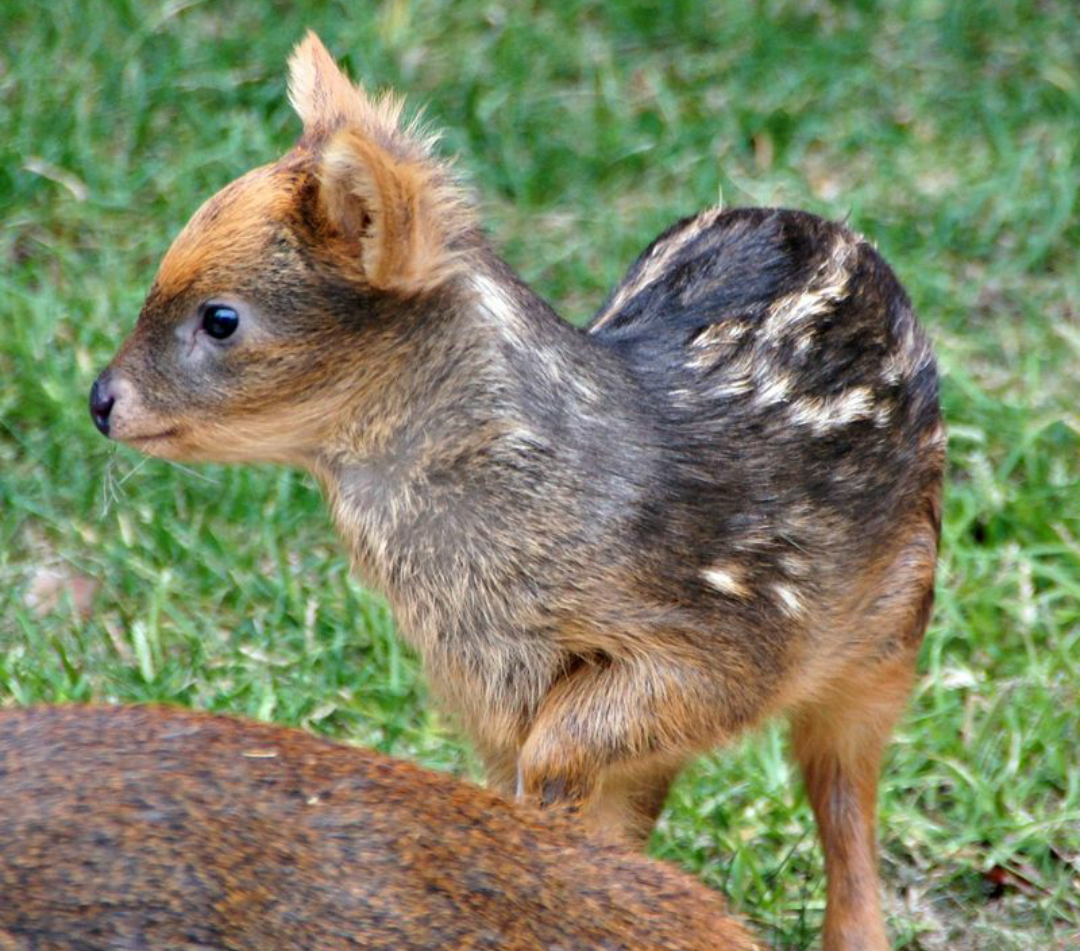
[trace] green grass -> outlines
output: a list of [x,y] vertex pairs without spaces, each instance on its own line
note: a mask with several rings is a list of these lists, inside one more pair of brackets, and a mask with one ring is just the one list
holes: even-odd
[[[877,243],[904,280],[939,350],[952,440],[938,606],[922,657],[923,677],[885,771],[880,818],[888,916],[901,949],[1066,949],[1080,936],[1080,270],[1080,73],[1080,19],[1071,0],[851,0],[510,3],[493,0],[322,4],[173,2],[5,0],[0,16],[0,702],[164,700],[302,725],[470,775],[476,762],[427,702],[414,659],[398,646],[385,605],[351,579],[314,487],[302,475],[271,469],[178,468],[114,448],[93,431],[84,406],[88,385],[129,329],[167,241],[202,199],[236,175],[283,152],[299,130],[284,101],[284,57],[309,24],[370,86],[394,85],[424,105],[480,191],[489,227],[510,261],[573,320],[586,317],[644,244],[669,221],[709,203],[790,205],[849,220]],[[824,898],[810,815],[776,728],[700,763],[680,781],[651,848],[725,891],[781,949],[813,947]],[[32,609],[27,593],[45,567],[93,579],[100,587],[85,619],[67,599],[48,612]],[[985,875],[997,865],[1016,873],[996,895]]]

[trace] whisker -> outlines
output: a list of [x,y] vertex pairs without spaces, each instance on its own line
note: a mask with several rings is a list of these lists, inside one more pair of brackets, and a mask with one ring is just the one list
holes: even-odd
[[106,462],[102,484],[102,505],[101,518],[107,517],[110,512],[113,502],[118,502],[120,497],[117,491],[115,472],[117,453],[116,447],[112,447]]
[[171,460],[161,460],[166,462],[171,466],[195,478],[200,479],[214,486],[221,486],[221,479],[217,479],[204,473]]
[[145,466],[149,460],[150,457],[143,456],[138,463],[133,467],[121,478],[117,484],[118,487],[124,485],[128,480]]

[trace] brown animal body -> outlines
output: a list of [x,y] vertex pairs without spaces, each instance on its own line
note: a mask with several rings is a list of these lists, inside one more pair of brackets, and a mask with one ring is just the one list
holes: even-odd
[[512,951],[669,949],[673,951],[752,951],[756,946],[739,924],[724,913],[719,897],[685,874],[587,835],[568,817],[510,803],[487,791],[365,750],[340,746],[295,730],[166,708],[72,707],[0,711],[0,947],[8,951],[108,951],[143,948],[197,951],[480,949]]
[[823,842],[828,872],[827,951],[886,948],[875,865],[875,797],[881,754],[907,696],[932,600],[944,443],[933,354],[896,277],[865,239],[806,213],[773,209],[709,210],[672,226],[643,253],[585,331],[564,322],[502,263],[480,232],[452,173],[389,99],[374,101],[348,82],[312,35],[292,60],[291,95],[305,125],[302,139],[285,157],[228,185],[193,217],[164,259],[137,326],[91,393],[91,412],[102,431],[147,452],[175,459],[273,460],[305,467],[321,480],[337,526],[363,576],[386,594],[437,695],[477,743],[496,787],[542,801],[575,800],[589,822],[641,840],[652,827],[673,777],[687,759],[778,713],[787,714]]

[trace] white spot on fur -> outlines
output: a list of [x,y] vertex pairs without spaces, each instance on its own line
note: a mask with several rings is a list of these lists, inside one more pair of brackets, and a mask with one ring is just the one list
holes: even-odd
[[715,355],[706,351],[695,354],[686,362],[686,368],[692,370],[706,370],[715,362]]
[[816,335],[816,327],[810,326],[796,337],[794,344],[795,353],[801,354],[808,350],[814,342]]
[[480,311],[492,322],[505,338],[517,348],[529,351],[539,368],[546,372],[549,378],[566,389],[573,392],[584,405],[591,406],[600,403],[600,394],[590,381],[572,373],[552,347],[533,334],[528,319],[518,304],[503,286],[487,274],[482,272],[471,275],[470,280]]
[[591,382],[576,376],[571,375],[570,380],[572,388],[583,401],[588,404],[597,404],[600,400],[600,396],[597,390],[592,386]]
[[749,376],[734,376],[712,388],[710,392],[715,397],[721,398],[749,393],[754,389],[753,384]]
[[939,421],[934,428],[924,433],[920,441],[923,446],[939,448],[944,448],[947,443],[947,434],[943,424]]
[[912,370],[910,355],[902,350],[896,348],[884,359],[881,378],[888,385],[894,385],[905,379],[911,374]]
[[523,327],[523,321],[514,303],[504,289],[495,281],[484,273],[476,273],[471,276],[471,283],[476,293],[479,306],[501,327],[517,331]]
[[[767,406],[788,401],[797,384],[791,373],[782,370],[765,357],[748,353],[741,356],[736,360],[716,366],[716,382],[709,392],[715,397],[720,398],[754,392],[755,402],[760,406]],[[705,369],[716,360],[711,356],[702,355],[689,361],[687,367]]]
[[708,326],[698,334],[692,342],[692,347],[705,349],[738,341],[746,332],[749,328],[749,324],[741,321],[725,320]]
[[781,565],[786,573],[791,576],[798,577],[805,576],[808,572],[809,565],[804,559],[792,554],[786,554],[781,557],[780,561]]
[[738,343],[750,328],[749,323],[733,320],[724,320],[708,326],[701,330],[691,342],[690,347],[694,353],[685,365],[690,369],[706,370],[719,363],[725,349]]
[[559,358],[546,344],[535,339],[527,319],[507,290],[487,274],[480,272],[470,276],[471,285],[476,294],[476,300],[480,310],[495,326],[504,338],[516,348],[530,351],[538,367],[547,373],[548,377],[561,386],[572,388],[578,396],[591,403],[598,396],[589,386],[587,382],[567,375]]
[[868,417],[874,413],[875,403],[873,394],[869,387],[861,386],[852,388],[834,397],[804,397],[792,402],[788,416],[794,425],[810,426],[815,435],[821,435],[832,429],[840,428],[856,420]]
[[529,450],[542,449],[547,447],[546,441],[532,429],[522,425],[515,425],[508,430],[504,438],[508,444]]
[[852,489],[858,488],[865,485],[866,481],[866,475],[857,465],[850,463],[843,463],[835,467],[830,474],[830,478],[834,483],[844,485]]
[[803,612],[803,606],[798,594],[794,589],[787,585],[778,583],[772,585],[773,592],[776,596],[779,605],[782,611],[790,617],[797,617]]
[[762,332],[766,338],[777,339],[808,319],[829,311],[845,297],[850,274],[847,266],[849,257],[853,254],[854,245],[841,236],[828,258],[806,287],[799,291],[781,298],[772,305],[764,322]]
[[723,398],[752,392],[755,388],[753,358],[752,354],[745,354],[738,359],[717,368],[716,381],[710,390],[710,395],[717,398]]
[[787,401],[793,387],[793,382],[790,374],[782,373],[772,376],[765,374],[760,378],[755,400],[760,405],[768,405]]
[[745,324],[719,324],[710,326],[700,333],[690,344],[691,356],[686,363],[687,369],[704,371],[719,365],[722,361],[730,356],[731,350],[748,329]]
[[743,579],[743,572],[739,567],[732,565],[727,567],[721,566],[714,566],[702,571],[702,577],[714,588],[724,594],[743,599],[747,598],[750,593]]

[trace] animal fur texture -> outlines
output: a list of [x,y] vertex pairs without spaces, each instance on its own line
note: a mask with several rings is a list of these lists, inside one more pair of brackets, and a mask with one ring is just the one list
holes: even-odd
[[507,802],[491,792],[364,750],[342,746],[293,730],[168,708],[70,707],[0,711],[0,943],[4,951],[110,951],[145,948],[161,951],[429,951],[436,948],[484,951],[752,951],[759,947],[724,910],[719,897],[682,872],[586,834],[567,816]]
[[[313,35],[293,54],[290,89],[305,132],[289,154],[227,186],[196,213],[165,257],[134,331],[94,387],[91,412],[104,432],[154,455],[184,460],[280,461],[315,473],[360,576],[387,595],[403,638],[418,652],[434,694],[478,746],[494,787],[542,802],[572,800],[591,824],[642,841],[652,827],[674,776],[687,760],[780,713],[792,720],[795,752],[817,817],[828,868],[825,951],[880,951],[888,945],[879,907],[874,828],[880,756],[908,693],[932,601],[945,440],[932,350],[893,271],[864,237],[807,213],[777,209],[710,209],[672,225],[647,248],[584,331],[566,323],[500,260],[480,230],[452,168],[434,155],[432,138],[399,121],[399,104],[351,85]],[[234,308],[239,326],[228,339],[211,339],[205,315],[214,302]]]

